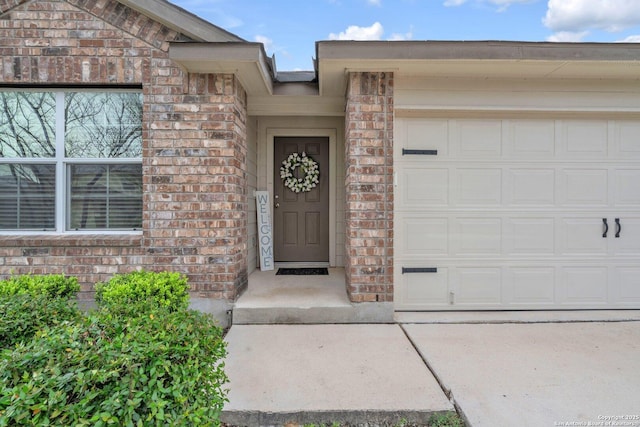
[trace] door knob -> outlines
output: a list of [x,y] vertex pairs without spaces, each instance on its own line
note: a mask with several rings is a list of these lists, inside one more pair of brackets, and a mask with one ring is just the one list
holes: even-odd
[[274,206],[276,207],[274,208],[279,208],[280,205],[277,201]]

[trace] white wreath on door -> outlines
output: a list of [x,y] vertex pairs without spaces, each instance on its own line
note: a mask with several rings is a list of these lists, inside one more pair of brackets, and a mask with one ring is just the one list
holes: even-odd
[[[280,170],[280,174],[281,178],[284,182],[285,187],[296,193],[305,192],[309,192],[319,184],[319,167],[317,162],[303,152],[302,154],[296,153],[290,154],[282,163]],[[294,175],[295,171],[298,167],[302,170],[303,176],[299,179]]]

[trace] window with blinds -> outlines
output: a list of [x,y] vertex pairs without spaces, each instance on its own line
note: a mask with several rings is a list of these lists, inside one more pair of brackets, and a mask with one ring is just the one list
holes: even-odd
[[35,230],[50,231],[55,230],[55,165],[45,164],[22,165],[18,164],[0,164],[0,228],[12,230]]
[[140,229],[142,224],[142,97],[139,92],[125,91],[98,92],[44,91],[23,90],[0,90],[0,230],[19,231],[127,230]]
[[70,204],[69,229],[134,229],[140,227],[142,219],[142,208],[141,165],[69,165],[70,185]]

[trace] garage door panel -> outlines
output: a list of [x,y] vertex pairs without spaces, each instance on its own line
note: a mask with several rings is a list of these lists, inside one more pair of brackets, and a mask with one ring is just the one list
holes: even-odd
[[[596,217],[585,218],[563,218],[561,221],[561,255],[607,255],[609,242],[608,238],[604,238],[603,234],[606,228],[601,219]],[[607,236],[611,235],[613,231],[613,224],[609,223],[609,231]]]
[[500,255],[502,251],[502,222],[501,218],[455,218],[452,228],[453,233],[451,237],[453,251],[453,255],[477,256]]
[[604,120],[600,121],[594,120],[566,120],[558,123],[561,129],[560,153],[560,157],[566,159],[608,159],[608,122]]
[[562,282],[560,297],[560,302],[565,305],[578,305],[587,304],[591,306],[600,304],[605,305],[608,301],[608,296],[607,292],[608,286],[608,269],[605,267],[592,267],[584,265],[580,266],[563,267],[561,270]]
[[397,274],[397,278],[401,283],[399,290],[403,291],[400,295],[396,295],[401,303],[408,304],[427,304],[435,306],[449,306],[449,273],[447,268],[438,268],[437,272],[433,273],[419,273]]
[[481,159],[485,158],[494,159],[499,159],[502,155],[502,122],[499,120],[463,120],[465,121],[455,122],[452,131],[454,143],[454,149],[451,154],[462,159]]
[[618,159],[640,159],[640,142],[638,138],[640,134],[640,123],[632,121],[620,121],[615,124],[613,156]]
[[[615,222],[615,218],[612,218],[613,223],[610,227],[611,236],[614,240],[614,244],[612,244],[614,256],[629,256],[640,257],[640,217],[631,217],[627,215],[622,215],[618,218],[619,222],[619,227]],[[614,237],[619,234],[619,237]]]
[[402,229],[397,238],[402,253],[409,256],[412,255],[424,256],[429,255],[436,255],[445,256],[449,255],[449,247],[448,243],[449,233],[449,223],[448,218],[444,217],[429,218],[409,216],[397,217]]
[[640,169],[618,169],[614,171],[614,181],[615,185],[614,194],[614,207],[640,207]]
[[402,189],[400,193],[401,197],[400,203],[407,208],[413,208],[441,206],[447,206],[449,202],[449,169],[427,169],[416,167],[406,167],[401,172],[400,184]]
[[615,297],[615,302],[621,304],[637,306],[640,301],[640,266],[621,266],[616,269],[614,277],[617,284],[617,291]]
[[514,267],[508,270],[507,282],[511,286],[505,286],[507,294],[507,299],[510,305],[529,305],[533,304],[540,305],[552,305],[555,300],[556,278],[556,270],[552,267]]
[[405,133],[406,137],[400,139],[399,143],[395,145],[396,149],[395,152],[396,156],[405,160],[421,161],[419,157],[407,156],[402,156],[402,149],[433,150],[437,150],[438,154],[437,159],[447,159],[449,150],[449,121],[445,119],[421,120],[404,120],[400,127],[400,131]]
[[555,219],[534,217],[528,218],[517,217],[505,219],[505,228],[504,233],[505,247],[507,255],[552,256],[555,254]]
[[502,301],[502,269],[498,267],[463,267],[454,269],[453,287],[454,291],[453,295],[452,302],[457,305],[500,305]]
[[502,202],[502,170],[497,168],[487,169],[465,168],[460,168],[455,171],[456,192],[454,202],[458,205],[500,205]]
[[555,125],[553,121],[543,120],[507,120],[508,129],[505,144],[505,153],[507,158],[512,159],[543,159],[550,160],[554,158],[556,150],[555,135]]
[[609,200],[608,169],[600,168],[602,169],[564,169],[561,173],[562,178],[561,199],[561,204],[574,206],[578,205],[603,207],[608,205]]
[[525,168],[509,169],[505,185],[505,192],[508,196],[507,204],[518,206],[520,205],[527,206],[545,206],[550,207],[555,204],[556,192],[556,178],[555,169],[529,167]]

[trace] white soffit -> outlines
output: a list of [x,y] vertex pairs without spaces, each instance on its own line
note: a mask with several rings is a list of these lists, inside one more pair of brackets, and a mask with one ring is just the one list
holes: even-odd
[[237,42],[207,43],[171,43],[168,57],[181,65],[190,73],[205,73],[236,74],[247,93],[254,95],[273,95],[273,80],[271,71],[267,63],[263,45],[259,43]]
[[612,79],[640,80],[640,44],[616,43],[601,44],[595,43],[539,43],[517,42],[362,42],[329,41],[317,43],[318,70],[321,95],[344,94],[346,89],[346,73],[353,71],[393,71],[398,77],[441,77],[484,79]]

